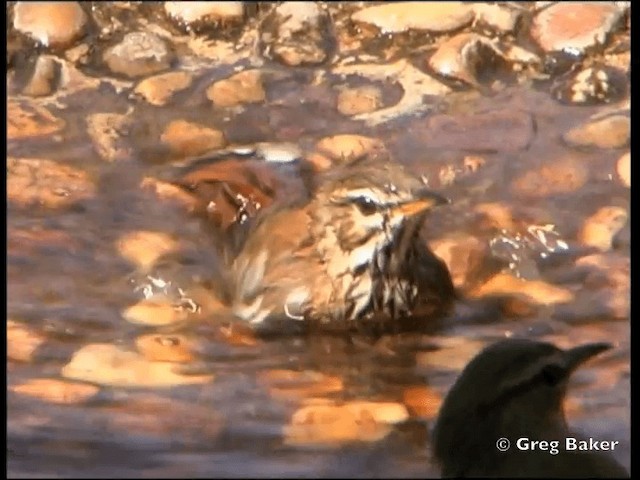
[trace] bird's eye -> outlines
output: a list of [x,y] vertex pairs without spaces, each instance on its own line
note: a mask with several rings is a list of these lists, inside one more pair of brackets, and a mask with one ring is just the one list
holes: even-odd
[[377,205],[370,197],[365,196],[361,196],[352,199],[353,203],[357,206],[361,213],[368,216],[374,214],[378,210]]
[[565,369],[558,365],[551,364],[545,366],[542,370],[542,377],[546,383],[550,386],[555,386],[561,382],[565,378],[567,373]]

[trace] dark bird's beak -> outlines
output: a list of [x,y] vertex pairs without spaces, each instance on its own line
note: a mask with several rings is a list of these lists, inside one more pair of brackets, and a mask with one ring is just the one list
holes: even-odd
[[614,347],[608,343],[592,343],[579,346],[565,351],[566,364],[569,371],[572,371],[592,357]]
[[436,206],[451,203],[449,199],[429,190],[423,189],[415,192],[412,200],[395,205],[392,209],[392,213],[404,216],[411,216],[423,212]]

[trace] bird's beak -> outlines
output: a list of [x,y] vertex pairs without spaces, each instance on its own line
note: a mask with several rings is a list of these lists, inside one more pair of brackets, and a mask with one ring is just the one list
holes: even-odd
[[608,343],[591,343],[572,348],[566,351],[565,352],[565,356],[567,367],[570,371],[572,371],[592,357],[614,347]]
[[404,217],[415,215],[425,211],[435,206],[452,203],[449,199],[429,190],[424,189],[416,192],[413,199],[406,202],[399,203],[391,208],[392,213],[395,215],[400,215]]

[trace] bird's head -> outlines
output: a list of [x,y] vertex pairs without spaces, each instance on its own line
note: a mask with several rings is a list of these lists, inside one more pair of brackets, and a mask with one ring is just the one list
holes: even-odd
[[400,227],[409,219],[418,217],[437,205],[447,204],[449,200],[438,194],[425,188],[423,183],[397,163],[386,160],[386,162],[365,162],[340,168],[325,174],[319,183],[315,197],[316,211],[321,223],[334,229],[337,241],[344,249],[352,249],[367,244],[374,245],[378,248],[391,242]]
[[533,435],[540,430],[552,428],[562,429],[566,427],[562,404],[570,375],[582,364],[594,356],[613,347],[606,343],[591,343],[564,350],[548,343],[523,339],[509,339],[494,343],[483,350],[465,367],[446,397],[440,410],[434,434],[434,446],[437,457],[446,459],[451,445],[460,445],[463,438],[471,436],[482,437],[502,436],[517,435]]

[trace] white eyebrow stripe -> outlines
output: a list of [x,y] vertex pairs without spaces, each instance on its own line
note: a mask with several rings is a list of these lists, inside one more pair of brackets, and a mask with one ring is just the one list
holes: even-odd
[[379,204],[383,203],[379,197],[372,190],[367,188],[362,188],[364,189],[359,189],[351,190],[346,193],[346,197],[352,199],[360,197],[367,197],[376,203]]

